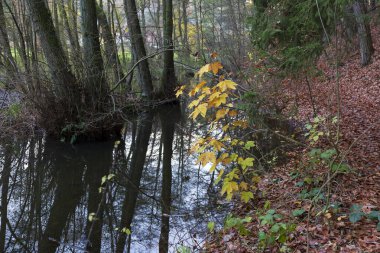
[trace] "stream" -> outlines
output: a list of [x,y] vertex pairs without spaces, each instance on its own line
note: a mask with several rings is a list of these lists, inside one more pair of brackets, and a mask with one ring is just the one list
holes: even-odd
[[211,183],[211,175],[196,164],[196,157],[188,153],[192,143],[203,130],[187,121],[179,106],[167,105],[152,112],[146,111],[125,123],[124,142],[114,142],[86,143],[74,145],[51,139],[43,134],[20,140],[11,139],[0,142],[1,201],[0,234],[0,252],[134,252],[195,252],[200,250],[206,239],[208,222],[213,221],[217,224],[222,224],[227,207],[217,202],[217,191]]

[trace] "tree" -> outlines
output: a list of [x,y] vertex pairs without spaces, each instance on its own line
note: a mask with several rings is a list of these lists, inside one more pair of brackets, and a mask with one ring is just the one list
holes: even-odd
[[102,8],[102,7],[97,4],[97,14],[99,25],[102,31],[101,34],[103,38],[104,42],[104,46],[107,63],[106,66],[107,67],[111,68],[114,76],[114,79],[115,83],[121,79],[124,75],[122,70],[120,66],[120,63],[117,52],[117,47],[116,42],[113,36],[109,22],[108,22],[106,14]]
[[82,0],[81,3],[82,30],[83,50],[83,57],[85,73],[85,92],[86,106],[91,106],[93,111],[104,110],[98,106],[103,106],[102,104],[107,96],[108,86],[104,76],[102,55],[99,40],[99,35],[97,23],[96,4],[95,0]]
[[51,75],[52,83],[52,94],[44,94],[50,97],[48,101],[44,101],[45,105],[41,108],[41,113],[44,119],[48,132],[55,134],[60,134],[62,125],[63,126],[69,121],[76,121],[78,114],[77,107],[80,101],[80,93],[78,87],[78,83],[75,77],[71,71],[69,63],[55,29],[50,12],[44,2],[39,0],[27,0],[35,29],[40,39],[41,46]]
[[362,65],[363,66],[367,65],[370,63],[372,54],[373,54],[374,50],[372,43],[372,39],[370,27],[368,21],[365,16],[366,12],[366,8],[365,4],[363,0],[358,0],[353,3],[353,11],[355,16],[357,27],[359,42],[361,60],[360,61]]
[[12,147],[9,143],[9,145],[5,145],[3,148],[4,156],[4,163],[2,168],[1,185],[2,185],[1,190],[1,211],[0,222],[1,220],[0,229],[0,251],[5,251],[6,231],[6,224],[8,219],[7,215],[8,207],[8,201],[9,183],[11,175],[12,165]]
[[151,99],[153,91],[153,85],[148,60],[143,58],[147,56],[143,37],[141,29],[137,12],[136,4],[135,0],[124,0],[124,5],[125,11],[127,18],[127,23],[131,38],[132,49],[135,56],[135,61],[142,61],[138,65],[138,69],[139,77],[138,79],[140,87],[142,91],[142,97],[146,99]]
[[[15,72],[17,71],[15,62],[11,53],[8,36],[7,29],[6,21],[3,8],[2,1],[3,0],[0,0],[0,23],[3,25],[0,25],[0,64],[4,64],[7,75],[9,78],[13,77]],[[10,81],[7,81],[7,85],[8,83]]]
[[163,65],[164,63],[163,70],[161,80],[160,91],[161,95],[165,97],[173,97],[176,83],[174,63],[174,54],[173,37],[172,39],[173,33],[173,4],[172,0],[163,0],[163,16],[164,30],[163,34],[164,46]]

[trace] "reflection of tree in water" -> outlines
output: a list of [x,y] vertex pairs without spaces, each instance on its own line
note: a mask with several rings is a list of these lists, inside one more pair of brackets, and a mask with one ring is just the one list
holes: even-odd
[[[40,137],[21,143],[14,142],[11,146],[1,145],[1,179],[2,201],[0,239],[0,253],[4,247],[5,252],[84,252],[86,248],[90,252],[158,252],[174,251],[176,244],[197,245],[192,236],[205,229],[207,221],[214,219],[209,211],[201,208],[208,206],[207,181],[192,163],[194,163],[187,153],[192,137],[184,128],[183,121],[180,127],[175,127],[180,116],[178,108],[166,107],[157,113],[157,118],[151,113],[141,114],[138,119],[127,125],[127,132],[125,136],[125,145],[122,143],[114,148],[114,143],[92,143],[73,146]],[[103,193],[99,193],[101,178],[110,173],[116,174],[116,180],[108,185]],[[131,237],[119,232],[122,227],[130,228],[132,233]],[[89,223],[88,217],[89,213],[96,213],[96,219]]]

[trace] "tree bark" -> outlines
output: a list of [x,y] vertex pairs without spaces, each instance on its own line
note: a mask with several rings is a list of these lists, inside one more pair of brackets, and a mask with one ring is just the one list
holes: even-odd
[[83,57],[85,73],[86,77],[85,80],[86,106],[92,106],[93,111],[102,111],[101,105],[108,92],[108,86],[104,77],[103,64],[99,39],[99,33],[97,23],[96,3],[95,0],[81,0],[81,14],[82,20],[81,20],[83,48]]
[[111,68],[113,72],[114,78],[115,83],[119,81],[124,75],[120,67],[120,63],[117,52],[117,46],[111,30],[111,28],[108,21],[105,13],[103,9],[98,5],[97,6],[97,14],[99,25],[100,26],[102,31],[101,34],[103,38],[104,42],[105,56],[106,54],[107,63],[105,66]]
[[[80,49],[79,50],[79,46],[73,34],[77,32],[78,31],[73,31],[70,27],[70,25],[67,13],[65,9],[65,7],[64,0],[61,0],[60,5],[60,13],[65,26],[71,48],[71,50],[72,62],[75,65],[79,65],[74,63],[76,63],[75,55],[76,57],[78,53]],[[77,68],[77,66],[74,67]]]
[[160,108],[159,113],[162,131],[161,140],[163,144],[162,177],[161,204],[161,227],[159,243],[159,252],[164,253],[168,252],[169,246],[168,248],[170,225],[169,227],[170,222],[171,204],[172,200],[171,196],[172,184],[172,165],[171,163],[173,151],[173,142],[176,122],[179,118],[180,114],[180,108],[167,105]]
[[364,66],[368,65],[370,63],[372,54],[373,54],[374,50],[372,42],[372,38],[371,33],[369,22],[367,21],[365,16],[366,12],[366,8],[364,3],[363,0],[358,0],[353,3],[353,10],[355,17],[357,26],[359,43],[361,59],[361,65]]
[[43,0],[27,0],[30,10],[35,28],[40,39],[41,46],[48,64],[54,86],[55,93],[58,97],[71,100],[73,103],[68,102],[74,107],[77,103],[78,92],[77,81],[70,69],[67,59],[55,30],[49,9],[48,9]]
[[7,215],[8,203],[8,199],[9,183],[12,165],[12,147],[10,144],[6,144],[5,146],[4,144],[4,164],[2,169],[1,182],[1,220],[0,231],[0,251],[5,253],[6,226],[7,220],[8,219]]
[[[133,148],[133,152],[130,167],[129,179],[130,181],[129,188],[126,189],[125,198],[123,202],[121,219],[119,228],[122,229],[124,228],[129,229],[133,218],[136,205],[137,198],[138,196],[140,183],[143,171],[146,158],[147,149],[149,144],[150,137],[152,130],[152,123],[153,117],[152,113],[148,112],[143,112],[139,117],[139,125],[137,131],[136,141]],[[127,233],[120,232],[117,240],[116,249],[116,253],[124,253],[125,244],[127,237]]]
[[[2,2],[2,0],[0,0],[0,53],[0,63],[4,64],[7,75],[11,78],[12,78],[17,70],[15,62],[11,53],[11,52],[8,35],[7,30],[6,20],[5,17]],[[7,83],[11,81],[12,80],[7,80]]]
[[[135,0],[124,0],[124,5],[125,11],[127,18],[127,22],[130,33],[131,38],[132,48],[135,51],[136,61],[140,61],[142,59],[147,56],[141,29],[139,22]],[[153,86],[148,59],[141,61],[138,66],[138,70],[140,78],[139,79],[139,83],[142,93],[142,97],[146,99],[151,99],[153,91]]]
[[164,47],[165,51],[163,57],[163,61],[164,66],[161,79],[160,91],[160,95],[167,98],[171,98],[174,97],[174,93],[176,82],[174,63],[174,53],[173,48],[174,50],[173,40],[172,36],[173,36],[173,0],[163,0],[163,11],[164,33],[163,37],[164,41]]
[[189,56],[189,54],[191,51],[189,44],[188,37],[188,22],[187,9],[189,1],[190,0],[182,0],[182,17],[184,25],[184,30],[183,28],[184,35],[183,33],[184,44],[186,55],[187,56]]

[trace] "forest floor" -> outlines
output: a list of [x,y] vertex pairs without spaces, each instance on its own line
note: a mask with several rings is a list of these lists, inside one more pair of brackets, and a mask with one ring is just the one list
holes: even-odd
[[[380,233],[377,228],[380,224],[380,215],[377,221],[360,217],[380,209],[380,38],[380,29],[372,29],[375,51],[371,64],[365,67],[360,67],[359,54],[344,57],[337,68],[323,55],[317,65],[323,74],[308,81],[312,90],[308,89],[307,83],[290,79],[283,80],[280,92],[288,102],[287,107],[290,111],[295,105],[298,109],[297,120],[306,124],[313,118],[314,110],[318,114],[327,118],[338,113],[336,108],[340,108],[338,149],[344,162],[348,163],[352,169],[349,173],[331,174],[325,166],[317,166],[312,169],[307,167],[309,147],[290,154],[292,158],[287,164],[277,167],[263,176],[259,188],[263,196],[255,198],[251,203],[237,205],[234,212],[239,217],[250,216],[253,220],[245,225],[250,232],[250,236],[241,236],[235,229],[223,230],[214,236],[207,246],[208,250],[214,252],[260,252],[258,245],[259,231],[269,232],[270,226],[261,224],[259,216],[263,214],[264,203],[270,203],[270,209],[274,209],[282,216],[281,223],[296,224],[295,230],[288,234],[287,244],[274,243],[264,252],[281,252],[297,252],[380,252]],[[300,197],[303,190],[310,190],[316,186],[331,193],[327,208],[323,211],[327,201],[313,202],[309,199]],[[320,148],[331,148],[332,143],[325,140],[318,143]],[[357,213],[359,221],[354,223],[350,222],[350,215],[354,217]],[[292,215],[293,210],[305,210],[302,215]],[[324,131],[337,131],[337,127],[333,129],[326,125]],[[338,84],[340,103],[337,95]],[[338,71],[340,78],[335,78]],[[351,208],[357,207],[355,211]]]

